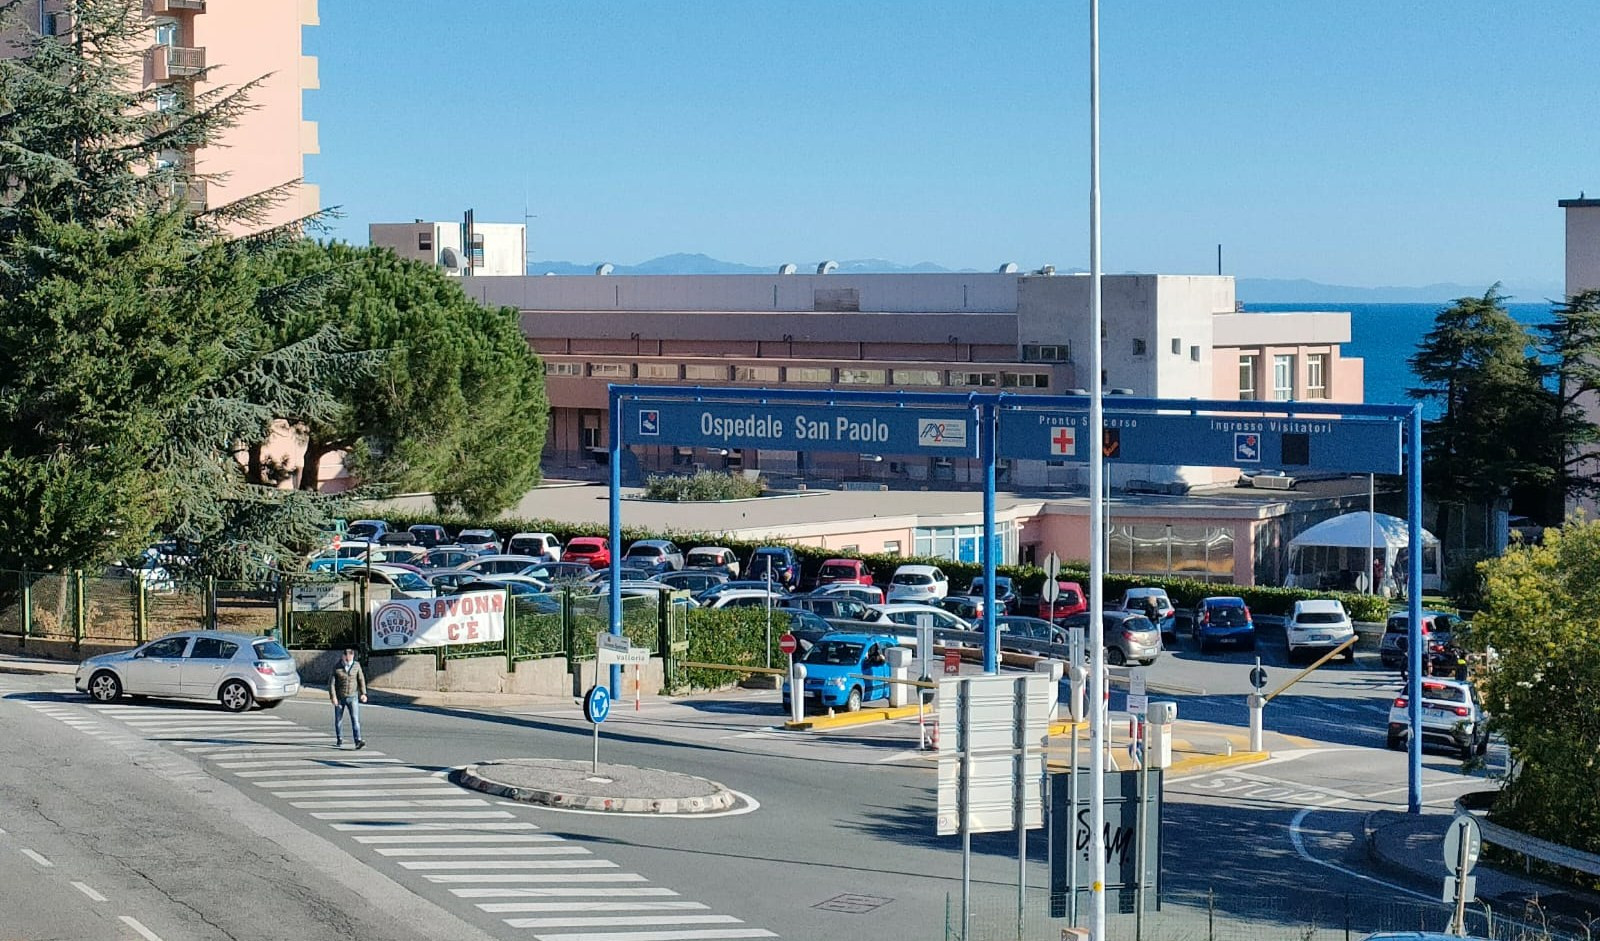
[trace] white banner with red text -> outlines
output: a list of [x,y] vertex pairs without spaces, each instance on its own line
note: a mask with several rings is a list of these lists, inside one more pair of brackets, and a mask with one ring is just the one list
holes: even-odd
[[371,646],[374,651],[413,649],[503,641],[505,634],[506,593],[501,591],[484,591],[427,599],[395,599],[370,602]]

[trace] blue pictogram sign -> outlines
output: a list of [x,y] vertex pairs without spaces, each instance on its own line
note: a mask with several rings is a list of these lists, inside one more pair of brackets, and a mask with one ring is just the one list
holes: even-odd
[[1234,433],[1234,462],[1239,463],[1260,463],[1262,459],[1261,454],[1261,440],[1259,435],[1254,433]]
[[639,435],[645,437],[655,437],[660,435],[660,418],[658,410],[650,409],[644,409],[639,411]]
[[606,686],[596,685],[585,694],[583,705],[586,719],[595,725],[604,721],[608,717],[611,704],[611,698]]

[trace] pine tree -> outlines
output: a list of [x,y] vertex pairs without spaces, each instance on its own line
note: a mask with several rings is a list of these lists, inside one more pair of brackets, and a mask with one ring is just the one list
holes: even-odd
[[140,4],[119,0],[76,0],[68,4],[70,29],[60,37],[28,34],[15,1],[0,6],[0,26],[23,38],[24,55],[0,61],[0,173],[9,183],[0,202],[0,568],[80,568],[131,555],[159,533],[180,539],[196,562],[191,573],[256,578],[309,545],[331,506],[316,494],[289,493],[247,482],[233,452],[268,435],[272,417],[287,413],[331,417],[343,406],[332,386],[372,368],[372,358],[353,349],[337,324],[326,324],[286,344],[280,327],[319,303],[328,279],[272,280],[262,259],[298,235],[297,226],[231,239],[226,231],[255,223],[284,191],[263,193],[203,212],[192,212],[185,197],[194,177],[160,158],[211,143],[249,108],[249,86],[216,89],[158,111],[154,89],[140,89],[137,77],[145,29]]
[[1539,326],[1539,347],[1549,375],[1548,383],[1558,391],[1555,412],[1549,427],[1559,469],[1559,485],[1553,503],[1558,516],[1567,496],[1600,494],[1600,461],[1595,451],[1600,442],[1600,426],[1595,423],[1592,410],[1600,407],[1600,291],[1582,292],[1554,306],[1552,322]]

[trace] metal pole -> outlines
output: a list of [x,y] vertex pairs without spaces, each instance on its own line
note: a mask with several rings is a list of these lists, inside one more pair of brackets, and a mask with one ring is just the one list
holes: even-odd
[[1466,884],[1470,843],[1467,833],[1467,827],[1464,822],[1451,824],[1459,829],[1459,845],[1454,870],[1455,880],[1455,905],[1451,928],[1451,933],[1461,936],[1465,936],[1465,910],[1467,898]]
[[595,722],[591,722],[593,731],[593,751],[592,774],[598,776],[599,723]]
[[1368,549],[1366,563],[1366,576],[1369,586],[1369,594],[1377,595],[1378,589],[1374,559],[1375,547],[1375,474],[1369,474],[1369,528]]
[[773,603],[771,577],[772,568],[770,562],[766,568],[766,596],[765,600],[766,616],[766,629],[765,645],[766,657],[765,664],[767,668],[771,669],[771,643]]
[[[608,462],[609,482],[609,605],[608,618],[611,634],[622,635],[621,557],[622,551],[620,488],[621,484],[620,462],[622,435],[621,425],[622,405],[620,397],[613,388],[610,392],[609,423],[609,458]],[[610,691],[614,699],[621,696],[621,670],[619,664],[612,664],[609,679]],[[600,682],[598,667],[596,668],[596,684]]]
[[1141,722],[1140,739],[1142,749],[1138,772],[1138,790],[1139,810],[1136,829],[1135,856],[1136,863],[1135,902],[1135,941],[1142,941],[1146,890],[1146,875],[1148,863],[1146,852],[1148,793],[1149,786],[1148,771],[1150,760],[1150,744],[1147,724]]
[[1104,887],[1106,864],[1104,821],[1105,717],[1102,706],[1104,699],[1104,594],[1105,559],[1103,551],[1105,508],[1100,499],[1105,472],[1102,443],[1104,439],[1102,342],[1101,251],[1099,0],[1089,0],[1090,24],[1090,285],[1089,376],[1090,398],[1090,584],[1089,639],[1091,646],[1090,709],[1090,837],[1091,907],[1089,928],[1091,941],[1105,941],[1106,919]]
[[1017,755],[1015,762],[1014,793],[1014,817],[1017,829],[1018,873],[1016,940],[1024,941],[1027,870],[1027,849],[1026,804],[1028,741],[1026,731],[1026,719],[1028,710],[1026,678],[1019,676],[1014,682],[1014,736],[1016,741]]
[[962,893],[960,938],[965,941],[969,940],[971,906],[971,869],[970,790],[972,763],[970,751],[970,697],[967,684],[961,684],[959,694],[961,702],[957,746],[960,750],[960,761],[961,775],[959,791],[960,829],[962,840]]
[[1407,696],[1410,733],[1408,747],[1408,812],[1414,814],[1422,813],[1421,777],[1422,765],[1420,725],[1421,713],[1422,634],[1421,630],[1422,608],[1422,434],[1421,405],[1412,409],[1407,437],[1408,483],[1408,636],[1409,678]]
[[1069,773],[1069,793],[1068,848],[1069,860],[1068,864],[1069,884],[1068,917],[1070,922],[1076,926],[1078,919],[1078,891],[1077,841],[1080,793],[1078,779],[1079,733],[1078,724],[1074,720],[1071,733],[1071,763]]
[[996,408],[991,404],[983,404],[978,409],[981,458],[984,472],[982,565],[984,587],[983,594],[984,672],[990,674],[998,673],[999,655],[998,630],[995,608],[995,574],[997,562],[994,549],[996,486]]

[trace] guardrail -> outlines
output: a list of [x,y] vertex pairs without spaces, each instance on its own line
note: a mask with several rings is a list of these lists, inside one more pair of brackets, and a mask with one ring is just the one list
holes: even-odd
[[1470,794],[1457,799],[1454,804],[1458,813],[1471,813],[1478,822],[1483,840],[1517,853],[1528,859],[1536,859],[1549,864],[1593,876],[1600,876],[1600,856],[1548,841],[1500,825],[1487,820],[1487,810],[1471,806],[1478,795]]

